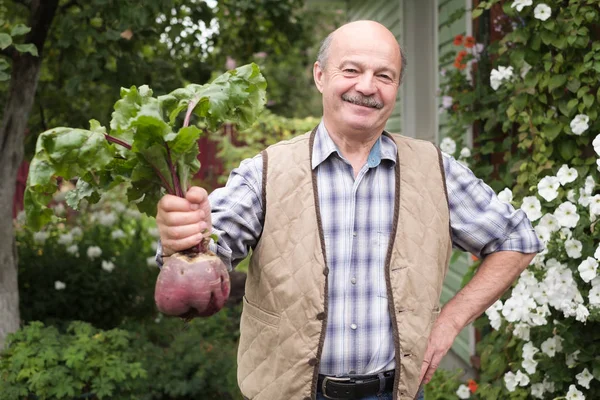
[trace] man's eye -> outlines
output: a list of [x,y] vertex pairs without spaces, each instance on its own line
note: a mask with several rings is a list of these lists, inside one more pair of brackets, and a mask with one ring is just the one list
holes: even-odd
[[380,74],[379,76],[384,79],[389,80],[391,80],[391,77],[385,74]]
[[357,73],[358,71],[354,69],[344,69],[344,72],[347,73]]

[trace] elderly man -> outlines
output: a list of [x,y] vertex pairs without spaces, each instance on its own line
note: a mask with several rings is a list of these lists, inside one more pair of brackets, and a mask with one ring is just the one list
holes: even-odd
[[[427,383],[459,332],[495,301],[505,291],[542,247],[524,213],[498,200],[492,190],[461,165],[429,143],[384,132],[384,127],[392,112],[406,61],[392,32],[374,21],[358,21],[341,26],[324,41],[314,68],[314,81],[323,98],[323,120],[312,132],[270,147],[232,172],[227,186],[209,195],[202,188],[191,188],[184,199],[168,195],[160,201],[157,218],[164,256],[196,245],[208,229],[220,235],[212,250],[231,268],[253,249],[246,286],[238,358],[238,380],[243,396],[255,400],[296,399],[413,399],[422,397],[422,384]],[[438,303],[453,244],[485,259],[472,281],[440,310]]]

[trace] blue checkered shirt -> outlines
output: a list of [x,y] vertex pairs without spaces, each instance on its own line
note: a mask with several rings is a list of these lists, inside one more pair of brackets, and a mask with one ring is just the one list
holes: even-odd
[[[390,138],[383,136],[372,147],[366,163],[355,178],[352,166],[340,153],[321,122],[317,130],[312,158],[312,168],[317,170],[319,199],[328,266],[330,270],[328,313],[325,341],[320,366],[320,373],[328,375],[371,374],[395,368],[393,336],[388,307],[384,269],[387,248],[391,232],[395,194],[395,166],[397,154],[396,144]],[[481,257],[496,251],[507,250],[529,253],[539,252],[543,248],[524,212],[498,200],[492,189],[474,176],[470,170],[449,156],[443,156],[449,202],[453,246]],[[264,219],[262,204],[262,157],[258,155],[245,161],[231,173],[226,187],[215,190],[209,197],[212,209],[212,221],[215,233],[219,235],[218,244],[212,248],[229,267],[233,267],[248,255],[261,233]]]

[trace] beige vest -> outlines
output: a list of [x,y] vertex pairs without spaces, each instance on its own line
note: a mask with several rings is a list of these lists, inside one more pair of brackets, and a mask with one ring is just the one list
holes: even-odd
[[[269,147],[263,154],[263,206],[266,210],[263,232],[253,254],[248,273],[241,323],[241,334],[238,353],[238,383],[245,398],[253,400],[309,400],[315,398],[320,356],[322,352],[327,322],[327,268],[315,173],[311,168],[311,156],[315,131]],[[417,394],[421,364],[432,324],[439,312],[439,299],[451,252],[448,203],[441,154],[431,143],[393,134],[398,149],[393,227],[386,260],[386,280],[396,352],[396,378],[394,386],[394,400],[413,400]]]

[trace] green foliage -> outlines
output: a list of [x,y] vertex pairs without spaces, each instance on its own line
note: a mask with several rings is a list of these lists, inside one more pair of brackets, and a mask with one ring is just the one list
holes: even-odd
[[[56,175],[65,179],[80,178],[76,188],[69,198],[69,205],[75,209],[81,200],[86,199],[92,203],[97,202],[103,193],[112,189],[121,182],[129,182],[128,199],[136,204],[139,210],[151,216],[156,215],[156,205],[164,192],[181,196],[187,191],[190,179],[199,169],[197,141],[203,131],[195,127],[188,127],[190,112],[199,117],[199,122],[214,129],[224,122],[234,123],[243,128],[250,125],[264,106],[266,83],[255,63],[227,72],[209,84],[201,85],[192,84],[157,98],[152,96],[153,92],[146,86],[121,90],[121,98],[115,105],[109,132],[95,120],[90,121],[90,129],[54,128],[39,135],[35,156],[31,164],[25,194],[25,206],[30,226],[36,230],[53,219],[52,211],[46,207],[56,187]],[[182,127],[178,115],[187,108],[188,112]]]
[[239,336],[238,332],[240,308],[222,310],[219,314],[207,319],[197,319],[187,324],[178,319],[157,317],[140,322],[129,321],[119,329],[99,330],[84,322],[71,322],[64,332],[53,326],[45,326],[40,322],[32,322],[9,337],[7,347],[0,359],[0,400],[11,400],[19,398],[57,399],[126,399],[155,400],[192,399],[221,400],[242,400],[236,381],[236,343]]
[[[501,40],[487,45],[472,69],[472,82],[461,71],[449,70],[446,82],[441,85],[443,95],[452,97],[452,106],[447,108],[450,136],[457,141],[463,140],[465,127],[474,125],[478,134],[473,152],[472,170],[498,191],[507,187],[512,189],[514,207],[521,207],[528,213],[538,235],[548,250],[537,256],[513,288],[475,324],[485,333],[477,348],[481,359],[481,381],[475,397],[483,399],[578,398],[577,389],[590,399],[600,396],[600,360],[597,356],[600,307],[595,297],[597,280],[586,276],[589,262],[595,277],[600,235],[595,222],[599,215],[597,187],[600,176],[596,165],[600,152],[597,135],[600,130],[599,112],[600,34],[597,22],[600,18],[600,11],[595,0],[544,1],[551,11],[550,17],[544,20],[535,16],[538,2],[519,11],[509,2],[501,2],[505,14],[496,27],[505,34]],[[473,17],[489,18],[488,9],[499,1],[478,2]],[[588,383],[582,378],[586,370],[595,377]],[[522,373],[516,384],[514,377]],[[564,214],[565,207],[572,207]]]
[[[219,131],[209,133],[210,137],[218,143],[218,156],[223,163],[225,171],[230,171],[238,166],[242,160],[255,156],[267,147],[280,141],[290,139],[295,135],[302,134],[314,128],[318,125],[320,120],[314,117],[298,118],[288,118],[265,111],[259,117],[256,121],[250,128],[236,132],[234,138]],[[226,183],[227,176],[220,176],[221,183]]]
[[126,324],[127,328],[135,332],[138,338],[135,344],[140,360],[148,374],[148,379],[139,381],[137,392],[143,400],[176,399],[237,400],[242,400],[237,384],[236,371],[237,341],[239,337],[239,320],[241,309],[239,308],[225,309],[210,318],[195,319],[185,325],[180,319],[160,317],[144,324]]
[[[97,204],[83,208],[79,213],[69,212],[64,222],[47,225],[43,231],[34,232],[29,227],[17,224],[16,234],[19,265],[18,276],[21,317],[24,321],[41,321],[47,324],[61,324],[61,321],[82,320],[104,329],[116,327],[125,319],[141,319],[155,314],[154,287],[158,271],[154,259],[157,232],[154,221],[139,214],[137,210],[125,207],[122,202],[125,196],[123,192],[119,198],[110,199],[104,198]],[[66,211],[61,201],[52,208],[62,216]],[[61,193],[54,200],[60,200]]]
[[425,399],[430,400],[453,400],[457,399],[456,392],[460,384],[460,379],[463,374],[462,370],[450,371],[441,369],[437,369],[430,382],[424,386],[425,394]]
[[70,399],[87,397],[101,399],[139,399],[132,390],[136,379],[146,378],[146,372],[131,346],[133,337],[131,333],[118,329],[107,331],[99,331],[86,322],[72,322],[63,335],[56,328],[35,322],[8,336],[6,349],[0,359],[0,380],[2,388],[0,399],[7,400],[26,398],[33,394],[39,399]]

